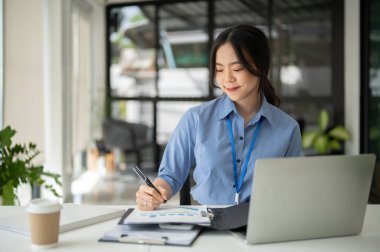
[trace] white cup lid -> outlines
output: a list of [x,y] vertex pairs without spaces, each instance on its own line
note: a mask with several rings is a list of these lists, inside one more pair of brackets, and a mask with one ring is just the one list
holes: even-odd
[[31,201],[27,208],[27,211],[30,213],[35,213],[40,214],[57,212],[58,210],[59,212],[62,207],[61,204],[56,200],[52,200],[39,198]]

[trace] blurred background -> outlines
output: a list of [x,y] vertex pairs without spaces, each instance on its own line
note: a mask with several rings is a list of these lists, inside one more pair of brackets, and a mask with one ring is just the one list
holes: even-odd
[[[108,0],[1,0],[2,26],[1,52],[2,66],[0,92],[0,126],[10,125],[16,129],[18,141],[35,142],[42,153],[39,161],[49,170],[60,173],[63,180],[62,192],[64,202],[100,204],[134,204],[136,191],[141,183],[131,170],[131,165],[138,164],[154,179],[165,146],[181,116],[190,108],[220,95],[220,91],[211,87],[209,79],[208,59],[213,40],[226,27],[241,23],[256,25],[268,35],[272,54],[271,81],[282,100],[281,108],[299,122],[302,132],[317,128],[319,112],[325,108],[330,116],[330,127],[343,124],[351,133],[351,140],[345,143],[342,153],[353,154],[370,152],[380,156],[380,18],[375,14],[380,12],[380,0],[357,1],[353,0],[223,0],[130,1]],[[380,202],[380,172],[378,162],[370,195],[372,202]],[[25,186],[19,189],[20,204],[27,204],[31,196],[29,187]],[[304,149],[305,156],[317,154],[311,149]],[[171,203],[178,204],[178,195]]]

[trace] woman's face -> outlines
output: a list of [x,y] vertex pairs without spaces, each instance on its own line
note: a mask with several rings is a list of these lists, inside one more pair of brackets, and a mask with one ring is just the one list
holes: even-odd
[[257,99],[258,95],[259,82],[259,78],[248,71],[239,61],[231,44],[227,43],[221,46],[217,49],[216,56],[216,63],[215,70],[216,68],[215,78],[217,83],[224,93],[229,96],[229,98],[235,102],[242,102],[247,99]]

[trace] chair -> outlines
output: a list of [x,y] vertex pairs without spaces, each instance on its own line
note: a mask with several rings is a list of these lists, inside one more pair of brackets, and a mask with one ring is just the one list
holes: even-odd
[[195,168],[195,166],[192,166],[188,175],[179,193],[180,199],[180,205],[186,205],[199,204],[194,200],[193,200],[190,193],[191,189],[195,184],[193,177],[193,173]]
[[136,164],[140,165],[142,158],[142,152],[145,148],[154,146],[154,143],[152,139],[152,131],[147,125],[138,123],[130,123],[122,120],[114,119],[105,119],[102,126],[103,134],[103,141],[105,148],[109,150],[114,148],[118,148],[122,150],[125,154],[134,153],[136,156]]
[[180,205],[191,205],[191,200],[190,191],[191,187],[190,180],[190,175],[188,175],[188,176],[180,191]]

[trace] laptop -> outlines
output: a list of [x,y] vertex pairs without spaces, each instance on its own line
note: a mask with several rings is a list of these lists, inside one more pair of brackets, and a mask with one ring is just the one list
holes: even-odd
[[364,154],[351,156],[344,155],[338,156],[323,156],[288,158],[260,159],[256,161],[252,191],[252,195],[249,208],[248,221],[245,237],[242,233],[234,232],[244,238],[247,243],[252,244],[278,242],[354,235],[361,233],[365,214],[375,162],[375,154]]

